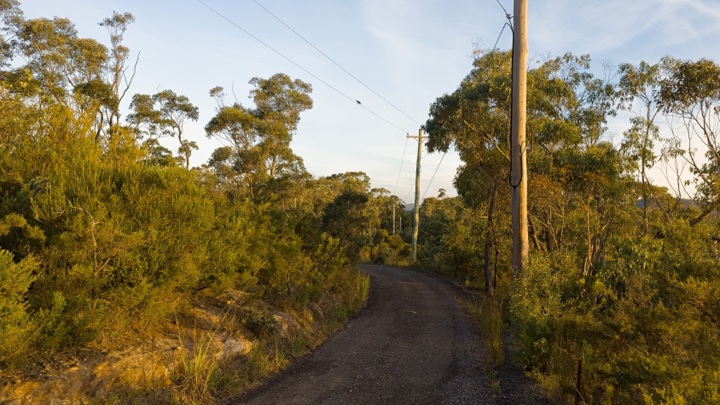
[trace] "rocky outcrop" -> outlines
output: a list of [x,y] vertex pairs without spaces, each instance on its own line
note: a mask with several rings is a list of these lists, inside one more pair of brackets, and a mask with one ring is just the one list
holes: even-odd
[[120,388],[135,390],[169,386],[171,382],[170,377],[174,370],[176,353],[181,350],[177,343],[169,339],[157,340],[155,347],[138,347],[109,353],[103,358],[78,364],[59,372],[29,381],[18,381],[8,384],[0,390],[0,404],[67,404],[84,403],[93,398],[103,398],[111,389]]
[[270,311],[273,317],[277,323],[277,330],[282,337],[286,338],[293,332],[299,329],[299,324],[295,318],[291,315],[284,312],[278,311]]
[[[152,346],[143,346],[109,353],[100,359],[75,365],[60,372],[27,381],[17,381],[8,384],[0,389],[0,404],[7,405],[42,404],[74,404],[85,403],[94,398],[103,398],[113,390],[128,390],[137,391],[168,387],[171,383],[171,376],[175,373],[182,356],[188,361],[192,361],[196,343],[186,339],[182,347],[177,339],[157,339]],[[252,349],[252,343],[244,338],[223,333],[206,334],[206,344],[209,348],[208,352],[217,363],[221,364],[241,355],[247,354]]]
[[[48,404],[77,404],[88,403],[94,398],[103,398],[113,391],[145,391],[151,389],[169,387],[172,383],[172,376],[182,372],[182,365],[192,361],[199,344],[217,364],[223,364],[239,356],[249,353],[253,344],[240,330],[229,330],[226,320],[243,313],[243,306],[249,296],[244,292],[229,290],[216,298],[223,308],[199,305],[192,308],[185,314],[181,325],[177,325],[178,335],[158,338],[144,344],[99,355],[90,360],[76,361],[58,371],[50,371],[45,375],[30,379],[17,379],[0,388],[0,405]],[[285,336],[299,327],[298,322],[289,314],[278,311],[270,311],[278,324],[278,332]]]

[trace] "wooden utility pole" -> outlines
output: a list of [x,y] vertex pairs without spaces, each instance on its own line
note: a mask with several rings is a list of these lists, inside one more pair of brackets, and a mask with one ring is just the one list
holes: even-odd
[[416,169],[415,204],[413,210],[413,232],[411,250],[411,264],[415,262],[417,258],[417,240],[419,229],[419,219],[420,197],[420,180],[422,149],[422,141],[427,138],[423,136],[423,129],[419,129],[419,136],[406,136],[409,138],[418,138],[418,147]]
[[527,43],[527,0],[514,0],[513,74],[511,140],[512,227],[513,247],[513,257],[512,264],[514,277],[522,273],[528,254],[527,188],[526,124],[527,106],[527,86],[526,77],[528,48]]
[[393,215],[392,219],[393,223],[392,228],[392,235],[394,236],[396,232],[396,223],[395,225],[396,219],[396,205],[394,200],[393,203]]

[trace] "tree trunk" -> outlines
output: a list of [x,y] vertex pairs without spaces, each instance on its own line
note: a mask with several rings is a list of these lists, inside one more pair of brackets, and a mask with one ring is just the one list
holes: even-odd
[[583,263],[583,276],[587,276],[590,272],[590,268],[592,264],[593,248],[592,250],[593,241],[590,222],[590,201],[588,201],[586,206],[584,207],[585,211],[587,244],[587,251],[586,256]]
[[645,155],[647,148],[647,144],[649,135],[650,127],[649,119],[650,111],[648,107],[648,120],[646,123],[646,133],[643,142],[643,148],[641,152],[641,173],[642,187],[643,209],[643,235],[647,237],[648,231],[648,227],[647,208],[648,204],[647,195],[647,187],[645,171],[646,171],[646,160]]
[[549,209],[545,211],[546,224],[546,228],[544,234],[546,249],[547,252],[553,252],[552,236],[551,232],[552,220],[552,213]]
[[493,245],[493,239],[492,237],[494,233],[493,215],[496,195],[496,188],[493,188],[487,214],[487,221],[486,238],[484,252],[484,271],[486,287],[485,288],[487,294],[491,296],[494,295],[494,286],[492,281],[491,264],[491,249]]
[[528,214],[528,226],[529,234],[532,239],[534,248],[538,251],[543,250],[544,246],[541,242],[538,236],[537,229],[536,229],[534,221],[532,220],[532,216]]

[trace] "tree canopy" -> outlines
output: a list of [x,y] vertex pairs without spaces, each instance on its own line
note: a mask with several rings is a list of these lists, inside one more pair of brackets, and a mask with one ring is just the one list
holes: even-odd
[[[511,55],[502,51],[479,52],[471,71],[454,92],[440,96],[432,106],[427,124],[428,148],[434,152],[456,148],[463,162],[454,179],[459,198],[426,199],[421,208],[422,265],[486,288],[482,311],[492,342],[499,342],[501,328],[491,326],[506,321],[519,340],[518,360],[559,400],[570,402],[578,395],[587,403],[710,403],[720,396],[720,386],[716,372],[720,356],[717,296],[720,286],[720,263],[716,254],[720,224],[716,211],[718,202],[716,125],[718,116],[719,67],[712,61],[678,61],[668,56],[655,64],[619,65],[616,82],[590,74],[590,57],[569,55],[534,63],[528,71],[528,113],[527,134],[530,254],[526,271],[514,279],[511,270],[509,155]],[[653,184],[646,171],[658,163],[690,167],[691,180],[678,171],[675,191]],[[606,123],[620,108],[629,111],[631,119],[621,141],[607,137]],[[682,194],[690,183],[697,185],[692,204],[683,203]],[[662,118],[671,125],[662,128]]]

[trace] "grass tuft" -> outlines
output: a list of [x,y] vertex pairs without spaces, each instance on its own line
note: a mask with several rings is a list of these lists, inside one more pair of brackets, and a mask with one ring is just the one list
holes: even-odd
[[[214,399],[211,394],[215,385],[218,380],[218,365],[211,351],[215,332],[204,331],[198,341],[193,344],[193,351],[187,355],[184,350],[179,350],[179,369],[175,381],[177,389],[181,402],[186,403],[201,404],[212,403]],[[185,347],[184,346],[181,339],[181,347]]]

